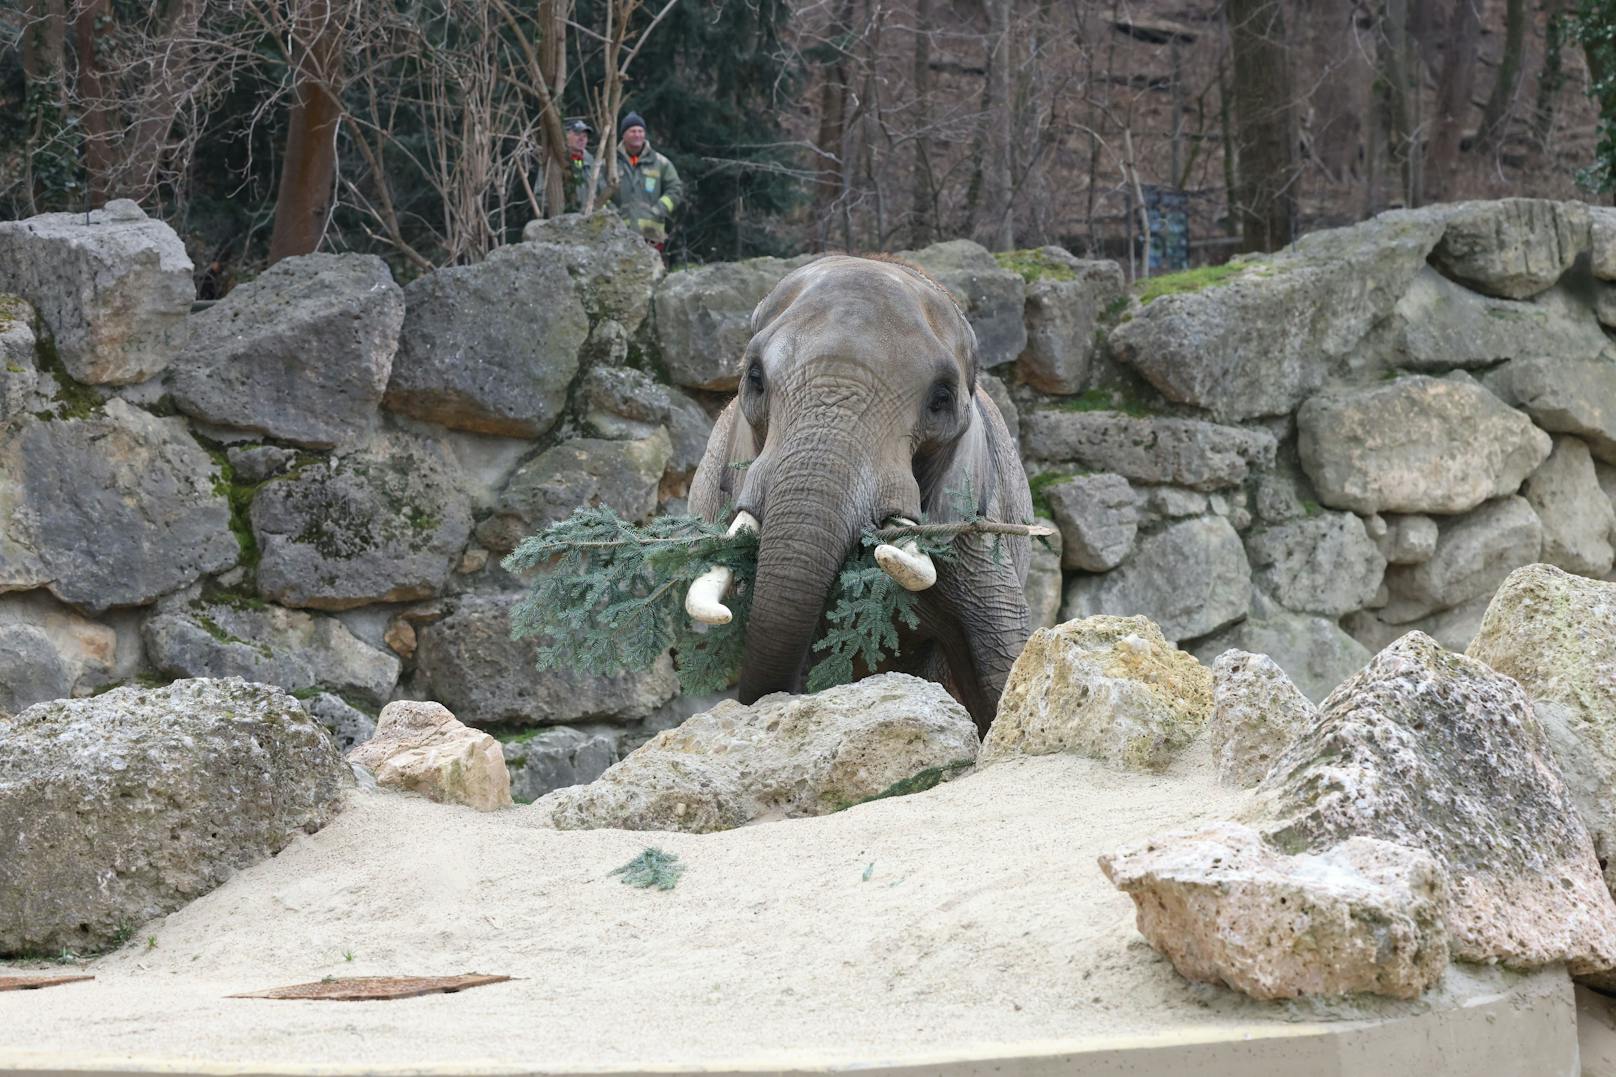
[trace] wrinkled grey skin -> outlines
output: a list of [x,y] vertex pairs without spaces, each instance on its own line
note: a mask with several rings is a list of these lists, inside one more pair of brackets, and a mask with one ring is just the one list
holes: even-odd
[[[717,422],[690,491],[691,511],[716,521],[727,506],[750,512],[761,521],[761,548],[739,689],[743,704],[775,691],[800,691],[835,578],[863,529],[891,518],[959,519],[956,492],[969,489],[978,512],[994,520],[1029,521],[1032,507],[1026,477],[997,408],[977,385],[978,363],[975,334],[949,295],[917,271],[899,263],[836,255],[818,259],[787,276],[753,312],[740,389]],[[1008,674],[1030,631],[1023,586],[1030,558],[1029,539],[1007,536],[996,559],[990,538],[973,534],[956,540],[957,561],[938,563],[938,582],[920,595],[921,627],[903,638],[903,653],[887,667],[940,680],[962,701],[984,733],[992,721]]]

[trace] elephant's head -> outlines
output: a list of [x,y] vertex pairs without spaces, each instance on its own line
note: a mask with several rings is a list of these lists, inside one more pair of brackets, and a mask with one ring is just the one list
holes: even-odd
[[[771,692],[796,690],[833,582],[864,528],[893,518],[946,517],[950,501],[964,492],[987,511],[1002,468],[991,439],[1004,431],[990,401],[977,393],[978,360],[975,333],[948,292],[919,271],[899,262],[828,255],[792,272],[756,307],[723,458],[750,462],[742,469],[726,467],[708,504],[727,503],[759,522],[760,551],[739,694],[744,703]],[[881,561],[894,576],[927,571],[928,565],[908,564],[901,552],[887,549]],[[1013,464],[1025,504],[1025,482],[1017,459]],[[712,479],[714,452],[703,465]],[[1022,604],[1021,640],[1025,639],[1025,608]],[[910,578],[911,590],[927,582]]]

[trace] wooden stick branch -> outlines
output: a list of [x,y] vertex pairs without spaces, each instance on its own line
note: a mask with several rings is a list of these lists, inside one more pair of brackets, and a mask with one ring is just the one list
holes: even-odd
[[[982,519],[974,521],[895,525],[875,530],[873,536],[885,540],[918,536],[932,537],[953,536],[969,533],[999,534],[1034,537],[1044,537],[1055,533],[1055,528],[1038,524],[1023,524]],[[573,548],[604,548],[630,546],[694,544],[705,541],[721,541],[725,536],[709,534],[693,534],[656,537],[639,537],[619,539],[572,541],[557,544]]]

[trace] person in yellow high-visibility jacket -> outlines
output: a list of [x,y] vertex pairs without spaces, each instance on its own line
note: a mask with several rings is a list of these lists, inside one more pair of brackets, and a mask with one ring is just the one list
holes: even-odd
[[630,112],[621,120],[618,153],[618,185],[612,201],[627,222],[659,250],[664,248],[669,223],[681,199],[683,186],[673,162],[652,148],[647,139],[645,121],[637,112]]

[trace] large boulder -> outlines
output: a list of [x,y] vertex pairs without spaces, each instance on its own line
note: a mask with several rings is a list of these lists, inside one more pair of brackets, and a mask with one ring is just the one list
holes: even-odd
[[762,258],[695,267],[670,274],[657,286],[653,302],[655,334],[661,361],[675,385],[726,392],[737,387],[745,348],[751,338],[751,316],[754,309],[784,276],[812,259],[806,256],[795,259]]
[[1575,435],[1585,440],[1594,456],[1608,463],[1616,463],[1616,355],[1593,355],[1579,358],[1530,357],[1509,362],[1488,376],[1485,384],[1501,398],[1525,411],[1537,425],[1548,431]]
[[162,674],[175,677],[234,677],[273,684],[293,693],[318,688],[352,696],[378,707],[389,699],[400,672],[399,658],[358,639],[336,618],[230,597],[208,599],[195,594],[183,594],[163,600],[142,625],[142,635],[151,664]]
[[1372,652],[1330,618],[1293,612],[1274,603],[1259,591],[1253,594],[1250,613],[1244,620],[1197,642],[1190,650],[1201,662],[1210,665],[1223,653],[1231,649],[1270,656],[1309,699],[1317,703],[1368,662]]
[[[1161,296],[1130,312],[1132,316],[1110,334],[1112,353],[1137,370],[1168,400],[1202,408],[1224,421],[1288,413],[1325,383],[1332,361],[1346,355],[1371,328],[1391,311],[1443,232],[1439,211],[1393,211],[1357,226],[1308,235],[1289,252],[1246,263],[1240,271],[1211,287]],[[1340,271],[1347,263],[1354,267],[1349,275]]]
[[662,261],[654,249],[617,213],[607,208],[590,215],[570,214],[548,219],[536,218],[523,228],[523,244],[534,247],[543,259],[561,265],[572,278],[575,290],[592,324],[613,321],[629,336],[637,332],[649,313],[654,288],[664,275]]
[[1593,310],[1562,287],[1551,290],[1530,303],[1486,297],[1456,284],[1429,268],[1421,272],[1394,310],[1392,325],[1393,355],[1397,366],[1435,374],[1455,368],[1488,367],[1507,360],[1550,357],[1575,360],[1596,357],[1610,347]]
[[1263,780],[1289,745],[1317,720],[1317,710],[1273,659],[1266,655],[1231,649],[1220,654],[1213,665],[1213,704],[1208,728],[1210,745],[1221,782],[1248,788]]
[[199,578],[235,565],[241,551],[231,530],[229,501],[218,489],[214,463],[189,434],[182,419],[159,419],[116,398],[79,419],[19,420],[0,430],[0,591],[45,587],[61,600],[96,614],[115,607],[144,605]]
[[1542,522],[1543,531],[1542,560],[1572,573],[1599,578],[1610,572],[1616,559],[1616,508],[1601,489],[1587,445],[1576,437],[1558,436],[1548,459],[1527,480],[1521,492]]
[[84,617],[51,599],[47,593],[38,590],[0,596],[0,712],[15,714],[36,703],[69,696],[85,695],[115,679],[119,668],[117,633],[112,627]]
[[0,724],[0,954],[94,950],[117,943],[140,924],[173,911],[217,886],[235,872],[274,855],[300,834],[319,830],[337,810],[353,778],[326,732],[280,689],[233,679],[179,681],[159,689],[120,688],[93,698],[39,704]]
[[1201,516],[1178,521],[1140,540],[1133,555],[1118,568],[1099,576],[1077,575],[1069,585],[1062,615],[1065,620],[1102,614],[1141,614],[1158,624],[1169,640],[1182,641],[1206,635],[1243,618],[1249,610],[1251,587],[1250,569],[1240,537],[1226,518],[1215,516]]
[[1015,361],[1026,346],[1028,337],[1024,316],[1026,286],[1020,274],[1003,268],[993,254],[971,240],[959,239],[934,244],[917,251],[900,252],[899,257],[919,267],[954,296],[974,331],[982,368],[991,368]]
[[1164,639],[1162,630],[1144,617],[1097,616],[1034,632],[1010,672],[996,718],[982,746],[983,765],[1018,756],[1073,752],[1134,769],[1161,769],[1192,740],[1206,722],[1212,703],[1212,679],[1208,670]]
[[1498,590],[1467,653],[1520,683],[1543,725],[1573,801],[1590,832],[1608,884],[1616,890],[1616,675],[1616,584],[1588,580],[1540,563],[1515,570]]
[[1388,624],[1404,624],[1491,594],[1512,570],[1538,560],[1542,546],[1542,525],[1528,502],[1519,496],[1510,496],[1490,503],[1472,513],[1441,523],[1435,552],[1429,560],[1414,566],[1394,566],[1385,573],[1390,600],[1375,613]]
[[[1062,536],[1057,529],[1054,534],[1033,541],[1028,575],[1024,587],[1024,593],[1028,601],[1030,627],[1034,629],[1052,627],[1058,622],[1060,605],[1063,599]],[[1035,523],[1052,526],[1052,520],[1038,518]]]
[[164,221],[149,218],[135,202],[119,198],[90,213],[65,212],[0,223],[0,292],[22,296],[37,308],[67,374],[80,382],[122,384],[144,381],[161,372],[186,342],[188,314],[195,297],[191,262],[179,237]]
[[1122,269],[1116,262],[1081,260],[1059,247],[1045,247],[1000,257],[1000,261],[1020,270],[1027,283],[1024,313],[1027,342],[1016,363],[1017,379],[1045,393],[1072,394],[1085,389],[1102,317],[1127,294]]
[[1051,483],[1043,487],[1043,492],[1061,536],[1062,566],[1093,572],[1108,571],[1122,562],[1132,550],[1138,529],[1138,513],[1135,507],[1133,490],[1122,476],[1109,473],[1096,473]]
[[516,593],[468,595],[457,600],[444,618],[418,628],[415,692],[443,702],[462,720],[472,726],[569,724],[586,721],[632,721],[645,717],[677,693],[677,682],[670,660],[665,655],[648,671],[600,675],[572,669],[539,671],[535,668],[539,643],[533,639],[511,640],[510,610],[522,596]]
[[513,805],[509,776],[499,744],[486,733],[465,726],[442,704],[402,700],[389,703],[378,716],[374,736],[348,753],[348,761],[372,770],[378,785],[420,795],[439,803],[460,804],[486,812]]
[[471,528],[470,500],[454,467],[435,443],[397,432],[377,439],[355,450],[338,453],[260,486],[252,500],[249,519],[261,554],[257,577],[259,591],[268,599],[289,606],[337,610],[386,601],[405,601],[429,597],[441,591],[465,548]]
[[1418,564],[1427,560],[1434,554],[1439,534],[1439,525],[1432,517],[1422,514],[1394,514],[1384,517],[1372,516],[1367,527],[1378,519],[1384,530],[1375,529],[1370,532],[1386,560],[1390,564],[1405,565]]
[[373,717],[348,703],[339,696],[329,692],[320,692],[303,701],[304,709],[330,732],[340,751],[344,752],[369,740],[375,733],[376,723]]
[[1337,616],[1367,606],[1380,588],[1387,563],[1360,518],[1350,513],[1323,512],[1300,519],[1255,530],[1245,539],[1256,583],[1282,605],[1291,610]]
[[670,444],[669,472],[685,479],[692,475],[701,461],[714,425],[704,409],[687,394],[662,384],[640,370],[600,366],[590,370],[581,381],[578,394],[580,416],[589,432],[604,439],[641,440],[654,436],[658,425],[667,428]]
[[361,440],[371,428],[389,378],[405,312],[404,296],[379,256],[357,254],[314,254],[282,259],[193,318],[189,345],[176,358],[169,378],[174,402],[182,411],[213,424],[263,434],[313,448],[328,448]]
[[1089,470],[1114,472],[1129,480],[1149,484],[1171,484],[1204,491],[1240,486],[1252,471],[1272,466],[1278,445],[1274,437],[1266,432],[1185,419],[1135,417],[1112,411],[1084,411],[1048,407],[1022,415],[1022,452],[1028,459],[1073,464]]
[[498,249],[480,264],[441,269],[413,281],[404,292],[406,308],[399,347],[386,388],[385,407],[391,411],[458,429],[507,437],[534,438],[549,431],[566,407],[568,389],[579,368],[579,353],[590,327],[565,266],[555,256],[525,243]]
[[1106,877],[1135,900],[1138,931],[1188,979],[1223,983],[1259,1000],[1368,993],[1413,1000],[1440,980],[1448,964],[1447,878],[1430,853],[1371,838],[1353,837],[1316,854],[1285,855],[1265,843],[1257,832],[1235,823],[1217,823],[1197,831],[1172,832],[1131,844],[1099,859]]
[[1442,238],[1431,253],[1433,263],[1448,275],[1488,295],[1517,299],[1529,298],[1551,287],[1590,246],[1590,219],[1587,207],[1580,203],[1527,198],[1514,198],[1464,203],[1450,210]]
[[1301,462],[1324,504],[1364,514],[1383,512],[1451,514],[1465,512],[1489,499],[1512,493],[1549,456],[1550,438],[1524,415],[1512,409],[1466,375],[1455,374],[1442,379],[1413,375],[1367,387],[1338,389],[1313,396],[1299,410],[1297,418]]
[[891,791],[910,780],[974,761],[979,747],[976,729],[966,711],[937,684],[902,674],[884,674],[808,696],[773,694],[750,706],[727,700],[650,740],[591,783],[554,791],[533,804],[533,813],[560,829],[673,830],[700,833],[734,828],[756,819],[823,815]]
[[495,513],[477,526],[478,541],[493,551],[504,552],[513,549],[522,539],[568,517],[581,506],[606,506],[628,521],[643,522],[655,513],[660,483],[671,457],[671,442],[665,429],[659,427],[647,438],[629,441],[577,438],[557,444],[516,468],[499,497]]
[[558,726],[527,731],[502,742],[501,748],[509,775],[511,796],[517,803],[530,803],[553,790],[594,781],[622,757],[623,738],[619,730],[597,726],[584,728]]
[[1448,651],[1416,631],[1386,649],[1328,700],[1321,720],[1288,748],[1259,790],[1270,819],[1263,836],[1284,853],[1320,852],[1353,837],[1376,838],[1431,853],[1451,877],[1446,911],[1454,958],[1524,969],[1566,960],[1574,974],[1600,975],[1616,967],[1616,906],[1604,884],[1590,838],[1559,776],[1548,741],[1520,684],[1480,662]]
[[0,295],[0,424],[23,414],[47,409],[46,376],[38,367],[38,341],[32,325],[34,315],[31,307],[24,301],[15,297]]

